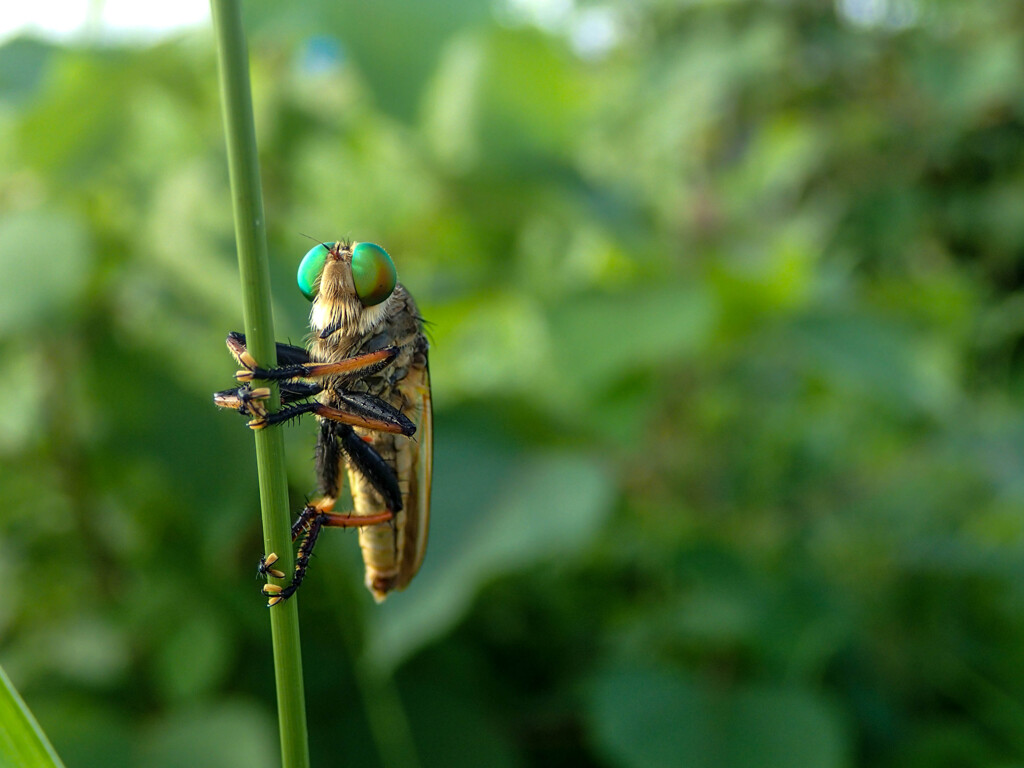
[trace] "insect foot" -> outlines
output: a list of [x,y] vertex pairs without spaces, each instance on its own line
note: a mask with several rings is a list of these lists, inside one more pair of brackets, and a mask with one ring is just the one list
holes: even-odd
[[296,584],[283,587],[278,585],[270,584],[265,584],[261,592],[269,598],[267,605],[268,608],[283,602],[293,594],[297,588]]
[[270,389],[265,387],[252,388],[248,385],[216,392],[213,397],[215,405],[219,407],[235,410],[240,414],[254,416],[265,416],[267,412],[265,402],[270,396]]
[[285,573],[272,567],[279,559],[276,553],[271,553],[260,559],[258,570],[258,576],[265,579],[269,576],[280,579],[285,578]]

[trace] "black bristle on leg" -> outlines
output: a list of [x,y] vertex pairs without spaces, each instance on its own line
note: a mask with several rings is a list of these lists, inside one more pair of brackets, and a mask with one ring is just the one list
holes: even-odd
[[320,492],[324,495],[334,498],[339,496],[342,484],[340,462],[342,451],[339,441],[339,434],[345,430],[352,431],[352,427],[325,419],[320,419],[319,424],[320,431],[315,450],[315,463]]
[[[276,353],[278,364],[282,366],[301,365],[310,362],[309,353],[305,348],[280,342],[276,342]],[[246,348],[246,337],[244,333],[236,332],[232,332],[228,334],[229,347],[233,341],[235,345]]]
[[260,419],[260,428],[264,427],[278,425],[298,418],[308,413],[315,411],[317,407],[317,403],[303,403],[287,406],[282,408],[276,412],[268,414]]
[[395,472],[373,447],[362,439],[350,426],[340,425],[338,432],[341,442],[341,448],[361,473],[381,496],[390,510],[397,513],[403,509],[401,492]]

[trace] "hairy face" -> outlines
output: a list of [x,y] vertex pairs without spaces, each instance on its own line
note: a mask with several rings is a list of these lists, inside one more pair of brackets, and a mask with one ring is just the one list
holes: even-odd
[[298,284],[303,294],[313,302],[310,318],[311,329],[320,338],[326,338],[342,328],[353,334],[365,334],[387,316],[397,282],[397,275],[391,258],[383,248],[371,243],[353,243],[337,242],[332,245],[320,244],[309,251],[301,262],[298,273]]

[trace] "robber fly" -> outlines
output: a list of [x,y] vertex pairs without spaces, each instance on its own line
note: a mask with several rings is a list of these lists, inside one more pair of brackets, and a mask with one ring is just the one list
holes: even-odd
[[[365,583],[378,603],[392,591],[405,588],[423,563],[428,531],[432,467],[432,412],[428,362],[428,344],[414,299],[398,281],[392,260],[384,249],[372,243],[339,243],[315,245],[303,258],[298,269],[298,288],[312,302],[308,348],[277,343],[278,367],[263,369],[247,350],[244,334],[230,333],[227,340],[228,349],[242,368],[235,376],[243,385],[214,394],[215,404],[248,415],[251,429],[267,428],[312,413],[319,423],[315,463],[320,497],[305,506],[292,526],[292,541],[300,540],[291,582],[284,586],[266,584],[263,588],[271,606],[291,596],[303,581],[313,549],[323,527],[357,527],[365,566]],[[265,408],[270,389],[250,386],[252,380],[279,380],[283,407],[271,414]],[[334,511],[346,472],[353,504],[351,512]],[[278,558],[273,552],[260,561],[260,574],[281,577],[284,573],[272,567]]]

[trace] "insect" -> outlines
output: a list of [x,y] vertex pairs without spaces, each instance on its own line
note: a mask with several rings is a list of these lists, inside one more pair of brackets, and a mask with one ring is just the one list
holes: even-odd
[[[299,540],[294,571],[289,585],[266,584],[263,589],[272,606],[291,596],[304,579],[311,554],[323,527],[357,528],[365,566],[365,583],[377,602],[408,585],[423,561],[428,533],[432,468],[432,412],[427,341],[414,299],[398,280],[392,259],[382,247],[371,243],[339,242],[318,244],[304,256],[298,270],[298,285],[304,296],[312,302],[308,348],[277,343],[278,367],[262,369],[247,350],[243,333],[230,333],[227,338],[228,349],[242,368],[236,375],[242,386],[216,393],[213,402],[251,417],[247,425],[254,429],[269,428],[312,412],[320,422],[315,457],[320,497],[306,505],[292,526],[292,541]],[[253,380],[280,381],[282,407],[272,414],[265,408],[270,389],[250,386]],[[335,512],[346,473],[353,505],[351,512]],[[276,552],[260,560],[259,574],[278,576]]]

